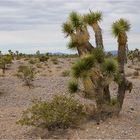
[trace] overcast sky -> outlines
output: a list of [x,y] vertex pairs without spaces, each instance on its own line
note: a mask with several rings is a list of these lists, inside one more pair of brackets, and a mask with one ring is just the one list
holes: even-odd
[[[64,34],[62,32],[61,27],[62,23],[66,20],[69,14],[72,10],[84,13],[88,12],[90,8],[92,11],[100,10],[103,12],[103,22],[99,25],[101,25],[103,31],[103,35],[104,45],[106,50],[117,50],[117,41],[112,37],[111,32],[111,26],[112,22],[120,18],[125,18],[129,20],[132,26],[131,30],[128,35],[129,49],[140,48],[140,5],[140,0],[0,0],[0,50],[4,52],[10,49],[14,51],[18,50],[25,53],[33,53],[39,50],[42,52],[73,52],[66,49],[66,45],[68,40],[64,38]],[[94,38],[94,34],[95,33],[91,32],[91,42],[95,45]]]

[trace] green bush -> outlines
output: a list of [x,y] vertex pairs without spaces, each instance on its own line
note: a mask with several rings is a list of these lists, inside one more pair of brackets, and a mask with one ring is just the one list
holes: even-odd
[[48,128],[48,130],[53,130],[57,128],[61,128],[65,129],[69,127],[76,126],[80,121],[80,120],[84,118],[86,114],[84,110],[85,110],[84,105],[81,104],[76,100],[72,97],[68,97],[64,95],[55,95],[53,99],[47,102],[46,101],[42,101],[34,102],[34,103],[31,108],[29,108],[25,111],[24,111],[21,119],[17,122],[18,124],[32,126],[44,128]]
[[70,81],[68,85],[68,89],[70,92],[71,93],[75,93],[78,89],[78,83],[75,81]]
[[31,64],[36,64],[37,62],[37,60],[35,59],[30,59],[29,62]]
[[29,89],[32,85],[33,87],[32,82],[34,79],[36,72],[35,68],[31,66],[28,66],[22,65],[18,67],[18,77],[22,79],[25,83],[26,86],[29,86]]
[[0,59],[0,67],[3,71],[3,74],[5,74],[5,72],[7,65],[12,63],[12,56],[10,55],[3,55],[5,56],[1,56]]
[[48,56],[40,56],[39,59],[40,62],[47,62],[49,58]]

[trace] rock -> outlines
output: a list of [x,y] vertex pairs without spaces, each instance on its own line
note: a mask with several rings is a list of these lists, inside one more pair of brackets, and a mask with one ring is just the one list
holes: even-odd
[[130,110],[134,111],[134,108],[132,107],[131,106]]
[[97,130],[101,129],[99,128],[101,127],[97,127]]

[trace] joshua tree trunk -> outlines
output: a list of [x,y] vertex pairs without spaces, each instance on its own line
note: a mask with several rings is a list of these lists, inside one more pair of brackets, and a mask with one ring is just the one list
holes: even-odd
[[83,44],[78,46],[77,49],[78,53],[80,57],[86,55],[84,54],[88,54],[91,53],[94,49],[94,47],[89,43],[91,42],[88,42]]
[[102,31],[98,24],[96,23],[95,22],[92,26],[93,29],[95,33],[95,34],[96,47],[99,47],[104,48],[103,43],[102,35]]
[[110,103],[111,99],[109,87],[109,85],[107,85],[106,87],[105,85],[104,92],[104,96],[103,94],[105,102]]
[[118,113],[121,111],[124,99],[125,95],[126,86],[125,82],[126,81],[125,76],[125,75],[123,72],[121,75],[121,82],[119,84],[118,89],[118,93],[117,98],[119,105],[119,112]]
[[[122,42],[121,38],[118,38],[118,46],[119,44],[118,49],[118,57],[119,69],[121,76],[121,80],[118,86],[118,91],[117,100],[119,104],[119,110],[118,114],[122,108],[123,103],[125,95],[125,91],[126,87],[125,89],[126,85],[125,82],[126,82],[124,70],[125,61],[126,47],[125,49],[126,45],[127,39],[125,41],[123,40]],[[125,37],[127,38],[126,35]]]

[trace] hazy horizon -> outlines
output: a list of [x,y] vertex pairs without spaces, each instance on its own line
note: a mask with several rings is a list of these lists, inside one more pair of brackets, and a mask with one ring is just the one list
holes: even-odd
[[[66,48],[66,44],[68,43],[68,39],[64,38],[65,37],[61,30],[61,26],[63,22],[65,22],[68,16],[71,11],[76,11],[81,13],[85,13],[89,12],[89,9],[94,10],[92,11],[101,10],[103,13],[103,20],[100,25],[103,31],[103,37],[105,49],[106,51],[117,50],[117,39],[114,39],[111,34],[111,24],[116,20],[120,18],[125,18],[129,20],[131,24],[131,30],[128,34],[128,41],[129,49],[139,48],[140,41],[139,37],[140,31],[139,27],[140,23],[140,1],[138,0],[129,1],[125,0],[111,0],[107,2],[106,0],[97,0],[99,1],[91,0],[73,0],[69,1],[63,0],[0,0],[0,51],[5,53],[10,49],[14,51],[18,50],[23,53],[35,53],[38,49],[42,53],[51,52],[74,53]],[[89,28],[91,36],[91,42],[95,47],[94,36],[93,31]]]

